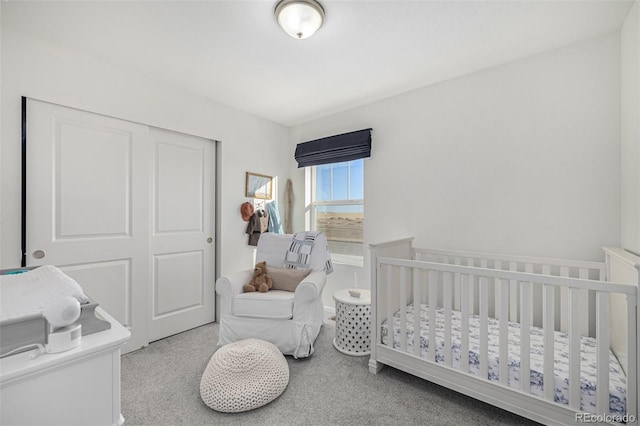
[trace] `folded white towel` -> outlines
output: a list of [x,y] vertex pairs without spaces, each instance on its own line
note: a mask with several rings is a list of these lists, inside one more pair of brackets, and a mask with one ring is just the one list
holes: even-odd
[[48,304],[64,296],[73,296],[82,304],[89,301],[81,286],[73,279],[56,267],[51,265],[45,265],[27,272],[0,276],[0,320],[14,319],[36,314],[42,314],[44,307]]

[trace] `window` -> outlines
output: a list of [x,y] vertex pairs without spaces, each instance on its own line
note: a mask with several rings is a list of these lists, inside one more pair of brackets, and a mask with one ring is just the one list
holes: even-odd
[[308,199],[307,222],[309,229],[321,231],[326,234],[332,254],[343,255],[347,258],[355,256],[361,258],[363,254],[364,185],[364,159],[308,167],[308,187],[310,195]]

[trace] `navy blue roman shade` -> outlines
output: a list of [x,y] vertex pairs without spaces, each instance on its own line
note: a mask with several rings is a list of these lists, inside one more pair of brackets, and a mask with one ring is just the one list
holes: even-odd
[[298,163],[298,168],[303,167],[342,162],[370,157],[371,149],[371,129],[369,128],[310,141],[298,144],[295,153],[295,158]]

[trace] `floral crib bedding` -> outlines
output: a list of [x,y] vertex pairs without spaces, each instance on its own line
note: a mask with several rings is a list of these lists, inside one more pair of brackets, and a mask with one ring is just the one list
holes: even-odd
[[[596,339],[589,337],[581,337],[581,411],[596,413]],[[555,402],[565,404],[569,403],[569,334],[555,331],[554,368]],[[544,352],[543,329],[531,326],[530,337],[530,372],[531,394],[543,397],[543,372]],[[626,376],[615,355],[609,350],[610,398],[610,410],[612,414],[624,415],[626,411]],[[508,322],[508,331],[509,387],[520,388],[520,323]],[[499,381],[499,321],[488,317],[488,381]],[[474,375],[480,375],[479,361],[480,357],[480,319],[478,315],[469,315],[469,372]],[[454,368],[459,368],[461,347],[461,312],[452,310],[451,321],[452,362]],[[436,348],[435,357],[436,363],[444,363],[445,327],[444,308],[437,308],[436,313]],[[420,356],[426,358],[429,351],[429,312],[428,305],[420,304]],[[413,353],[414,331],[414,306],[411,304],[406,307],[407,352]],[[393,348],[400,349],[400,311],[393,316]],[[381,333],[381,342],[387,346],[389,337],[388,322],[383,321]]]

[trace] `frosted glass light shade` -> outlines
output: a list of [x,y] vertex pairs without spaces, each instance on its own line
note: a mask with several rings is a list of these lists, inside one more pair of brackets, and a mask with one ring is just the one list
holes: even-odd
[[324,10],[320,4],[314,0],[282,0],[276,5],[275,14],[279,24],[287,34],[297,39],[303,39],[312,35],[321,27],[324,17]]

